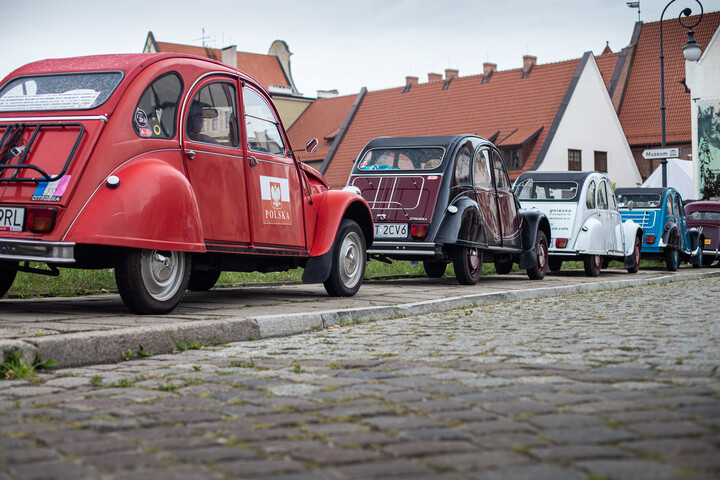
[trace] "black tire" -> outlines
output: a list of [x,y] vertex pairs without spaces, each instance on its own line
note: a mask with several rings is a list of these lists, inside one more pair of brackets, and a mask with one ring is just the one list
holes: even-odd
[[666,267],[668,271],[677,271],[679,266],[680,258],[679,251],[675,246],[671,244],[666,247],[664,251],[664,255],[665,259]]
[[494,260],[494,266],[497,274],[503,275],[508,274],[512,271],[513,265],[512,256],[496,256]]
[[527,269],[527,274],[530,279],[535,280],[539,280],[543,279],[547,271],[549,254],[548,253],[548,242],[547,237],[543,231],[539,230],[537,231],[535,243],[536,263],[534,267],[530,269]]
[[423,267],[425,272],[428,277],[433,278],[441,278],[444,274],[448,265],[444,262],[434,261],[423,261]]
[[188,285],[188,289],[192,291],[209,291],[217,282],[222,271],[218,270],[210,269],[212,270],[192,270],[191,273]]
[[636,237],[634,242],[633,251],[633,256],[635,261],[633,267],[627,268],[628,273],[636,273],[639,271],[641,254],[641,239],[638,237]]
[[365,239],[361,229],[355,221],[345,218],[341,223],[334,243],[332,265],[330,276],[323,284],[329,296],[352,296],[356,294],[362,283],[366,265],[366,248]]
[[453,250],[453,264],[456,277],[459,283],[463,285],[476,285],[482,275],[483,259],[483,253],[481,249],[463,246],[456,246]]
[[12,285],[15,279],[17,272],[17,264],[9,263],[2,263],[0,267],[0,299],[5,295]]
[[189,283],[192,259],[190,254],[186,252],[178,252],[151,250],[140,250],[135,249],[125,252],[115,270],[116,283],[123,302],[132,312],[143,315],[150,314],[162,314],[170,312],[180,303]]
[[715,260],[715,258],[713,257],[703,256],[702,261],[702,265],[706,267],[711,267],[713,264]]
[[548,261],[548,267],[551,272],[557,272],[561,270],[563,262],[563,260],[556,258],[558,257],[549,256]]
[[590,277],[597,277],[599,276],[602,264],[602,257],[599,255],[583,255],[583,261],[585,274]]
[[693,268],[700,268],[703,264],[703,253],[702,248],[699,248],[698,251],[698,261],[697,263],[692,265]]

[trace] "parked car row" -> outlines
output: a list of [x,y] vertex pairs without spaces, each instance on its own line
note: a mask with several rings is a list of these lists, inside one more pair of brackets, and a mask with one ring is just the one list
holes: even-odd
[[[19,272],[58,276],[60,268],[114,268],[118,290],[128,309],[139,314],[166,314],[178,305],[186,290],[210,290],[222,271],[275,271],[304,266],[303,283],[323,283],[329,295],[352,296],[360,289],[368,257],[386,262],[401,260],[422,261],[428,277],[441,277],[450,263],[460,284],[478,283],[484,262],[492,262],[498,274],[508,274],[516,263],[534,281],[562,268],[563,261],[581,260],[588,276],[597,276],[610,260],[620,261],[630,273],[638,271],[641,256],[662,256],[671,271],[682,261],[704,265],[719,257],[720,211],[711,201],[689,204],[686,217],[679,194],[673,189],[619,189],[615,192],[607,176],[597,172],[526,172],[512,186],[501,153],[489,140],[473,135],[373,139],[360,151],[344,190],[331,190],[321,173],[298,161],[268,93],[244,72],[207,58],[178,54],[139,54],[37,61],[12,72],[0,85],[0,297],[7,292]],[[312,138],[305,149],[313,152],[318,142]]]

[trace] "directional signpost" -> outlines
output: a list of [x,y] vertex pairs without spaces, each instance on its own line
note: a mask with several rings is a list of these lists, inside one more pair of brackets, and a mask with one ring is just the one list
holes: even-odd
[[681,148],[672,148],[652,149],[644,150],[642,154],[644,159],[658,159],[677,158],[681,158]]

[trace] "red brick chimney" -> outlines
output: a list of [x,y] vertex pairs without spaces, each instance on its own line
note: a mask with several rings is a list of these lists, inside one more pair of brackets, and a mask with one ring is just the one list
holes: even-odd
[[459,77],[459,70],[455,69],[445,69],[445,81],[450,80],[455,77]]
[[536,56],[527,55],[523,55],[523,77],[527,77],[534,66],[536,64],[537,58]]
[[496,71],[497,69],[497,64],[487,62],[483,64],[483,75],[486,76]]
[[406,85],[417,85],[419,82],[419,78],[416,76],[406,76]]
[[436,73],[428,73],[428,82],[433,82],[442,81],[442,74]]

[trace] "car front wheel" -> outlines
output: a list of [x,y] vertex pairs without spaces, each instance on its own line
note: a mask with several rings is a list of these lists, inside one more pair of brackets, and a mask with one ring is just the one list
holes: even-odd
[[5,295],[12,285],[16,276],[17,270],[17,264],[3,263],[0,267],[0,299]]
[[564,261],[552,256],[548,258],[548,267],[551,272],[557,272],[561,270],[563,262]]
[[502,275],[510,273],[512,271],[513,263],[512,257],[508,255],[509,256],[497,256],[494,260],[494,266],[497,274],[501,274]]
[[536,236],[535,247],[536,261],[534,267],[527,270],[528,277],[533,280],[539,280],[543,279],[546,273],[548,264],[548,241],[544,232],[539,229]]
[[197,270],[193,269],[191,272],[188,289],[192,291],[209,291],[217,282],[222,271],[216,269],[206,270]]
[[634,265],[626,270],[630,273],[637,273],[639,270],[641,254],[641,239],[638,237],[636,237],[634,242],[633,253]]
[[191,255],[186,252],[163,251],[157,250],[134,250],[125,253],[116,268],[115,273],[118,290],[125,305],[132,311],[138,314],[163,314],[172,311],[180,302],[188,286],[191,270]]
[[585,274],[590,277],[598,277],[601,269],[602,263],[602,257],[599,255],[584,255],[583,260]]
[[477,284],[482,274],[483,258],[483,253],[481,249],[463,246],[454,247],[453,254],[453,263],[456,277],[459,283],[463,285],[472,285]]
[[332,296],[353,296],[360,289],[366,266],[366,250],[364,237],[359,226],[354,220],[344,219],[341,224],[335,240],[330,277],[323,283],[328,294]]
[[433,278],[441,278],[444,274],[446,270],[447,265],[445,262],[431,261],[423,261],[423,266],[424,270],[428,277]]

